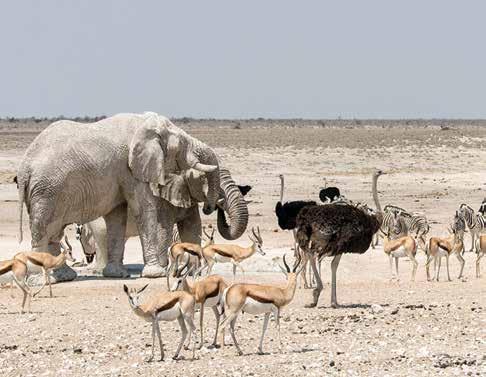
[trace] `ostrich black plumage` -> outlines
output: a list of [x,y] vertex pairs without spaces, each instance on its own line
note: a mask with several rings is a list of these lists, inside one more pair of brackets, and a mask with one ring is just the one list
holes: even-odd
[[324,188],[320,190],[319,195],[320,201],[324,203],[330,203],[334,201],[338,198],[340,197],[340,192],[339,188],[335,187],[327,187],[327,180],[325,180],[325,186]]
[[[330,204],[308,207],[301,210],[297,218],[297,241],[301,249],[310,254],[316,253],[319,259],[325,256],[330,256],[334,257],[331,263],[332,279],[331,306],[338,307],[336,292],[336,274],[340,259],[343,253],[363,253],[369,248],[374,234],[379,230],[383,217],[377,194],[377,178],[384,173],[380,170],[376,170],[373,174],[372,188],[373,196],[377,210],[375,214],[370,214],[352,205],[340,204]],[[322,287],[322,281],[316,263],[316,258],[308,258],[317,282],[317,286],[313,292],[313,302],[307,307],[316,307]]]
[[278,223],[279,227],[283,230],[294,230],[296,227],[296,220],[298,215],[302,208],[309,206],[314,206],[318,204],[314,201],[299,201],[283,202],[284,192],[284,177],[281,173],[279,176],[281,182],[280,201],[276,203],[275,212],[278,219]]

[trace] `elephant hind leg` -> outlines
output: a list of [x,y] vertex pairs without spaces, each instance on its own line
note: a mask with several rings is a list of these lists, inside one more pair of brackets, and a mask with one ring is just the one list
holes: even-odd
[[127,205],[125,204],[120,205],[114,209],[104,217],[106,223],[107,237],[108,262],[103,271],[103,276],[124,278],[129,277],[129,273],[123,266],[123,258],[125,243],[125,239],[127,219]]

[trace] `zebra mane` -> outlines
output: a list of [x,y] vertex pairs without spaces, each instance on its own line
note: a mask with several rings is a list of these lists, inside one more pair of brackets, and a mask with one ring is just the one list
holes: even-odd
[[462,209],[462,208],[466,208],[471,211],[474,212],[474,209],[468,205],[464,203],[462,203],[459,208]]

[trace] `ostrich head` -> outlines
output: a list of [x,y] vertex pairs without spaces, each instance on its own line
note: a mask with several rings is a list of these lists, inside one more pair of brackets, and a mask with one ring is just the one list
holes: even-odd
[[280,199],[280,203],[284,204],[283,203],[284,189],[284,176],[283,174],[279,174],[279,178],[281,182]]

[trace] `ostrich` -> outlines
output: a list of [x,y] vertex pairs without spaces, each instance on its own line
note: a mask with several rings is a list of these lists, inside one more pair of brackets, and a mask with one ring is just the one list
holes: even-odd
[[325,184],[324,188],[320,190],[319,195],[321,202],[326,203],[330,203],[334,201],[335,199],[340,197],[340,190],[336,187],[327,187],[327,181],[325,178]]
[[[275,212],[278,219],[278,223],[279,227],[283,230],[293,230],[295,256],[299,255],[299,246],[297,242],[295,229],[297,216],[302,209],[302,208],[310,206],[315,206],[318,204],[314,201],[297,201],[285,202],[285,204],[283,200],[284,196],[284,175],[280,173],[279,177],[281,182],[280,201],[276,203]],[[307,264],[307,258],[304,258],[303,265],[303,269],[304,287],[307,288],[308,286],[305,272]]]
[[[297,240],[303,251],[310,254],[317,254],[318,258],[325,256],[333,256],[331,264],[332,278],[331,306],[334,308],[338,306],[336,295],[336,272],[343,253],[365,253],[369,247],[373,236],[379,229],[383,218],[381,207],[378,200],[377,185],[378,177],[384,173],[380,170],[375,170],[372,179],[372,192],[377,210],[374,214],[370,214],[352,205],[330,204],[306,207],[302,209],[297,218]],[[316,263],[316,258],[310,257],[309,260],[318,285],[313,292],[313,302],[306,307],[316,307],[323,285]]]

